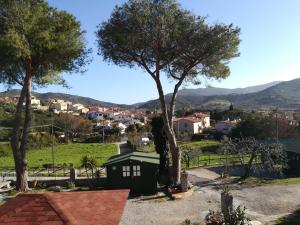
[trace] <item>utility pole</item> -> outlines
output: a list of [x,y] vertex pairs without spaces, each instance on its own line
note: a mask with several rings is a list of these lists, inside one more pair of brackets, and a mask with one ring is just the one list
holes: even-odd
[[278,142],[279,136],[278,123],[278,108],[276,108],[276,136]]
[[102,122],[102,142],[104,145],[104,134],[105,136],[104,129],[104,119]]
[[55,165],[54,150],[54,124],[53,126],[54,120],[53,122],[54,118],[52,113],[51,124],[51,137],[52,145],[51,143],[52,151],[52,165],[53,173],[55,176],[55,180],[56,178]]

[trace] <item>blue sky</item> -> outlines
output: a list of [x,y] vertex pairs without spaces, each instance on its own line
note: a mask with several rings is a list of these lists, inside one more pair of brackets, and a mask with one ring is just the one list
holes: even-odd
[[[222,82],[212,81],[204,82],[213,86],[231,88],[250,86],[280,80],[289,80],[300,77],[300,12],[300,0],[253,0],[249,1],[229,0],[178,0],[183,7],[190,10],[196,15],[207,16],[209,23],[221,22],[226,24],[231,23],[241,28],[241,36],[242,42],[240,46],[241,56],[232,60],[230,64],[231,76]],[[86,37],[89,47],[93,48],[93,62],[87,67],[88,71],[83,75],[78,74],[64,75],[71,89],[67,89],[59,86],[53,86],[35,90],[42,92],[60,92],[85,96],[104,101],[129,104],[157,98],[157,91],[154,83],[146,73],[139,69],[132,69],[116,66],[103,61],[101,57],[97,55],[94,33],[98,24],[108,19],[115,5],[125,1],[119,0],[49,0],[49,4],[56,7],[67,11],[75,15],[87,32]],[[165,93],[171,92],[173,84],[164,79]],[[6,90],[2,85],[0,90]]]

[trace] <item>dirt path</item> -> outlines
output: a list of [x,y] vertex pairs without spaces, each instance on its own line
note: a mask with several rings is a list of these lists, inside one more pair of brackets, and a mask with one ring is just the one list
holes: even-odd
[[[231,191],[234,197],[234,206],[243,205],[247,207],[247,213],[252,219],[256,219],[264,223],[274,220],[278,218],[291,212],[300,206],[300,184],[296,184],[292,185],[269,185],[253,187],[248,187],[248,188],[238,185],[230,185]],[[214,192],[220,194],[221,186],[219,182],[215,182],[214,179],[219,176],[219,174],[207,169],[203,168],[191,170],[189,172],[189,179],[196,187],[197,185],[199,191],[203,191],[203,194],[208,194],[210,195]],[[208,179],[208,182],[203,182],[204,179]]]
[[[149,199],[141,198],[128,200],[120,225],[179,225],[186,219],[190,219],[195,222],[203,222],[204,217],[209,209],[216,210],[220,209],[220,200],[221,186],[220,182],[213,180],[217,175],[203,169],[197,170],[189,171],[189,179],[194,185],[194,192],[192,196],[180,200],[172,201],[167,201],[166,198]],[[238,185],[233,185],[231,191],[234,197],[234,205],[237,206],[241,204],[247,206],[247,214],[254,220],[258,220],[264,223],[272,221],[292,211],[300,205],[300,184],[295,185],[273,185],[248,188],[242,187]]]

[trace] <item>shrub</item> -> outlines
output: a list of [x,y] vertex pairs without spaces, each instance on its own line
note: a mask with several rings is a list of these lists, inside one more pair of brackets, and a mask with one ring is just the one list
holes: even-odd
[[9,155],[7,151],[0,149],[0,157],[8,157]]
[[207,214],[206,219],[207,225],[250,225],[249,221],[251,220],[246,216],[245,210],[246,212],[246,207],[240,206],[236,207],[238,208],[232,210],[229,215],[225,217],[221,212],[217,211],[218,212],[212,211],[210,210],[208,216]]
[[67,188],[70,189],[75,189],[76,186],[74,182],[67,182]]

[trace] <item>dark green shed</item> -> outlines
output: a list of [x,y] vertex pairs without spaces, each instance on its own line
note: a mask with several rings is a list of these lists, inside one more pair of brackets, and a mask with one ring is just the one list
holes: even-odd
[[114,189],[121,189],[123,188],[130,189],[132,194],[155,194],[157,191],[157,183],[159,160],[159,155],[153,153],[131,152],[133,153],[124,154],[111,157],[104,165],[106,167],[107,179],[109,188]]
[[280,140],[280,141],[283,145],[285,148],[287,153],[288,165],[287,173],[291,175],[300,176],[300,140],[290,139],[286,139],[288,140]]

